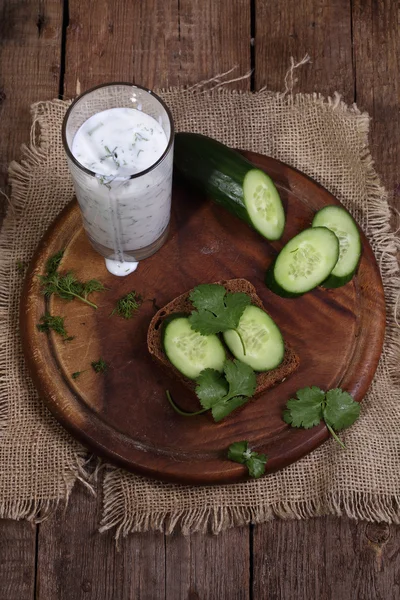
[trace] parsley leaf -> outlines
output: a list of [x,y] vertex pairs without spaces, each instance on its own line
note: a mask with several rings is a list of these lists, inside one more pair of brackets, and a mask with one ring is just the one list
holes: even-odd
[[360,414],[360,406],[352,397],[349,393],[338,388],[333,389],[326,392],[315,386],[311,386],[297,391],[296,393],[297,399],[290,399],[287,403],[287,408],[283,414],[284,421],[294,427],[302,427],[307,429],[319,424],[323,420],[334,439],[345,449],[344,445],[335,433],[353,424]]
[[194,311],[189,317],[189,321],[192,328],[203,335],[209,335],[237,328],[245,307],[251,304],[251,299],[246,293],[227,293],[223,286],[216,284],[201,284],[194,289],[190,295],[190,300],[198,312]]
[[248,469],[249,474],[251,477],[258,478],[264,474],[266,465],[268,459],[267,455],[258,453],[250,449],[247,441],[242,441],[240,442],[236,442],[230,445],[228,451],[228,459],[245,465]]

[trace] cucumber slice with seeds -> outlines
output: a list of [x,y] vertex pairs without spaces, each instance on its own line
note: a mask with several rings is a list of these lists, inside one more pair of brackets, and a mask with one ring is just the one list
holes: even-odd
[[245,348],[246,354],[243,351],[243,346],[238,334],[235,330],[230,330],[223,333],[224,340],[229,349],[236,358],[252,367],[256,371],[266,371],[274,369],[281,363],[284,357],[285,349],[283,339],[279,329],[273,320],[265,311],[254,305],[251,305],[246,307],[239,322],[238,329]]
[[325,227],[313,227],[303,231],[291,239],[283,248],[266,274],[265,283],[270,290],[283,297],[297,297],[315,288],[327,279],[338,261],[339,255],[339,241],[335,234]]
[[222,372],[226,356],[225,350],[219,338],[215,335],[204,336],[192,329],[189,322],[188,317],[177,315],[175,319],[172,315],[164,326],[162,339],[162,343],[164,351],[170,361],[182,374],[190,379],[196,379],[204,369],[209,368]]
[[249,216],[254,228],[268,240],[278,240],[282,235],[285,224],[285,216],[281,200],[275,186],[270,177],[260,170],[256,169],[248,170],[243,182],[243,191],[244,203],[247,209]]
[[331,288],[341,287],[351,280],[357,269],[359,262],[362,248],[360,236],[357,226],[354,220],[347,210],[339,206],[327,206],[316,213],[312,223],[312,227],[325,227],[334,232],[339,241],[339,258],[333,270],[326,280],[321,283],[322,287]]

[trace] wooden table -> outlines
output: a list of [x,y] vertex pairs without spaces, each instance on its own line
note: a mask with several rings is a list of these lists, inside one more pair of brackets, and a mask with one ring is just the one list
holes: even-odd
[[[398,33],[400,10],[397,0],[146,0],[0,0],[0,187],[5,189],[7,162],[20,156],[20,144],[29,139],[30,120],[29,107],[33,101],[58,97],[70,98],[96,84],[107,81],[134,81],[150,87],[194,84],[237,66],[231,77],[239,77],[252,68],[252,76],[230,85],[237,88],[282,90],[291,55],[299,61],[307,51],[313,61],[296,72],[298,91],[331,94],[337,89],[348,104],[354,102],[372,115],[371,149],[383,181],[393,196],[392,202],[399,207],[400,186],[396,174],[400,160],[400,45]],[[42,524],[0,521],[0,600],[150,599],[187,600],[219,599],[346,600],[388,600],[400,598],[400,529],[395,526],[366,524],[332,517],[303,521],[274,521],[266,524],[232,529],[218,536],[195,534],[184,538],[179,532],[167,537],[160,533],[134,534],[122,542],[122,550],[116,550],[112,532],[100,535],[96,530],[101,511],[101,497],[95,499],[78,484],[66,510],[62,507]]]

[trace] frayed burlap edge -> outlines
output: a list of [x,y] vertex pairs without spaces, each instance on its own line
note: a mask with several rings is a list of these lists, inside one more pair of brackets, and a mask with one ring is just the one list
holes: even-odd
[[[29,190],[30,174],[32,167],[45,164],[47,159],[46,147],[48,142],[46,132],[46,125],[41,118],[39,107],[39,103],[31,105],[31,112],[33,119],[30,137],[30,144],[21,146],[21,162],[12,161],[9,166],[9,183],[12,189],[11,200],[1,231],[0,242],[0,281],[4,281],[8,277],[10,268],[16,268],[8,256],[9,240],[23,215],[24,206],[29,199]],[[87,450],[82,447],[72,453],[72,460],[65,464],[64,471],[62,478],[63,483],[56,498],[40,498],[28,499],[14,498],[6,500],[0,500],[0,518],[6,518],[18,520],[24,519],[38,523],[47,519],[57,508],[61,502],[66,507],[75,483],[79,482],[87,488],[91,494],[95,496],[94,478],[92,469],[87,467],[90,461]],[[5,345],[0,346],[0,434],[6,431],[8,424],[8,409],[10,400],[4,387],[1,383],[5,382],[7,376],[6,367]],[[9,308],[9,301],[8,292],[4,286],[0,286],[0,339],[6,339],[8,325],[6,315]]]
[[[149,530],[159,530],[171,534],[177,526],[185,534],[210,531],[216,534],[232,527],[245,525],[249,523],[264,523],[277,517],[284,519],[303,519],[327,515],[344,516],[357,520],[400,523],[400,494],[375,494],[353,491],[343,491],[329,492],[311,500],[272,503],[267,505],[245,507],[238,506],[206,507],[173,511],[154,512],[150,509],[129,514],[124,509],[124,495],[117,468],[110,467],[105,475],[104,482],[103,516],[100,528],[101,532],[115,528],[116,540],[134,532],[145,532]],[[321,94],[292,94],[290,89],[282,93],[264,91],[254,92],[255,97],[260,95],[273,96],[283,102],[293,105],[307,99],[321,106],[355,116],[364,151],[361,160],[365,166],[367,177],[368,201],[367,211],[368,221],[367,237],[375,241],[374,250],[378,260],[384,285],[387,315],[387,325],[385,341],[390,378],[399,379],[400,344],[399,327],[396,314],[400,293],[400,272],[397,256],[399,243],[390,227],[391,214],[387,194],[374,168],[374,162],[369,149],[368,141],[370,118],[366,112],[361,112],[354,103],[350,108],[336,91],[333,97],[324,98]],[[227,90],[223,88],[205,90],[201,88],[185,92],[214,96],[250,93],[242,90]]]

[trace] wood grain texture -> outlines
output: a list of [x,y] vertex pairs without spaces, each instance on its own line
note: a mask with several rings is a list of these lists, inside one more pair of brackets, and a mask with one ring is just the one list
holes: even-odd
[[[30,106],[33,102],[57,97],[59,86],[59,78],[61,54],[62,6],[59,0],[8,0],[0,3],[0,181],[0,189],[4,187],[7,180],[8,162],[20,157],[20,144],[29,142],[29,133],[31,126]],[[0,196],[0,205],[4,205],[4,198]]]
[[294,78],[298,80],[293,91],[312,93],[316,91],[325,95],[331,95],[338,90],[349,103],[353,101],[354,93],[351,34],[351,9],[349,0],[332,0],[326,3],[319,0],[299,0],[291,3],[286,0],[255,0],[255,85],[257,90],[266,85],[269,90],[281,91],[285,89],[285,75],[289,68],[291,56],[297,64],[308,52],[312,62],[294,71]]
[[[66,97],[72,97],[95,85],[109,81],[131,81],[150,88],[157,88],[179,85],[193,84],[203,79],[207,79],[236,66],[234,78],[248,72],[250,61],[250,6],[247,0],[216,2],[210,0],[194,3],[187,0],[152,0],[145,2],[115,2],[111,0],[89,1],[69,0],[69,22],[66,47],[66,72],[64,92]],[[239,82],[234,87],[247,88],[249,81]],[[90,52],[90,61],[87,60],[85,48]]]
[[400,528],[395,526],[367,524],[333,517],[311,519],[307,521],[283,521],[277,520],[261,526],[255,526],[253,538],[254,565],[253,599],[268,600],[310,599],[327,600],[397,600],[400,596],[400,582],[398,576],[400,565],[400,559],[398,550],[400,542]]
[[165,600],[165,553],[163,533],[153,532],[139,535],[133,534],[121,541],[121,548],[117,549],[112,532],[99,534],[98,525],[101,515],[101,497],[94,498],[83,486],[78,486],[75,490],[73,498],[66,509],[61,507],[48,519],[40,525],[37,562],[37,591],[36,600],[130,600],[134,599],[147,600]]
[[[139,474],[170,481],[213,484],[240,481],[248,477],[245,467],[226,459],[227,447],[239,439],[246,439],[252,447],[268,455],[267,472],[280,469],[315,449],[330,436],[324,425],[307,430],[290,428],[281,420],[285,403],[296,391],[313,383],[325,390],[342,386],[358,401],[362,400],[372,380],[382,349],[385,321],[384,297],[378,267],[365,235],[361,233],[363,252],[357,276],[345,286],[332,290],[317,289],[294,300],[280,298],[267,289],[264,283],[265,271],[283,245],[310,224],[316,211],[325,206],[340,203],[326,190],[304,175],[276,160],[254,153],[244,153],[250,160],[269,174],[276,184],[287,213],[284,235],[278,242],[268,242],[244,223],[208,199],[194,196],[188,203],[186,188],[175,185],[173,189],[172,216],[168,240],[158,252],[145,260],[131,276],[120,279],[107,272],[103,258],[92,249],[82,228],[80,213],[76,202],[66,208],[42,241],[32,262],[25,283],[21,306],[21,332],[25,354],[34,383],[53,414],[72,434],[93,451]],[[208,414],[185,420],[172,410],[165,398],[167,388],[185,411],[198,411],[198,400],[194,394],[155,365],[147,349],[147,332],[157,304],[161,308],[178,296],[199,284],[234,279],[242,276],[254,285],[259,298],[300,360],[298,370],[217,425]],[[109,292],[96,295],[99,310],[75,302],[66,302],[55,297],[45,301],[37,275],[45,272],[46,260],[62,248],[66,248],[59,272],[73,271],[80,280],[99,279]],[[145,299],[131,322],[111,316],[116,300],[134,289]],[[52,332],[48,338],[36,328],[44,311],[64,316],[68,334],[75,337],[68,343]],[[101,356],[109,366],[106,373],[97,375],[89,365]],[[76,381],[71,378],[71,373],[86,370]]]
[[360,109],[368,112],[372,116],[371,135],[371,149],[373,158],[377,161],[376,167],[393,200],[400,206],[400,178],[399,174],[400,154],[400,113],[399,109],[400,89],[400,49],[399,38],[400,16],[400,4],[391,0],[383,0],[379,2],[372,0],[353,0],[353,35],[356,87],[356,100]]
[[[61,55],[62,5],[58,0],[7,0],[0,3],[0,189],[9,193],[7,186],[7,171],[9,161],[20,158],[20,147],[22,143],[28,143],[31,125],[30,106],[35,101],[57,97],[58,92]],[[31,600],[34,596],[36,527],[29,523],[0,520],[0,600]],[[0,226],[7,206],[5,198],[0,194]]]
[[9,520],[0,520],[0,600],[33,600],[35,591],[35,566],[36,526],[26,522],[17,522]]
[[194,534],[187,536],[177,533],[166,537],[165,541],[166,555],[166,582],[167,598],[173,600],[177,599],[194,600],[248,600],[250,596],[249,580],[250,568],[250,556],[249,533],[247,526],[228,530],[216,536],[208,534]]

